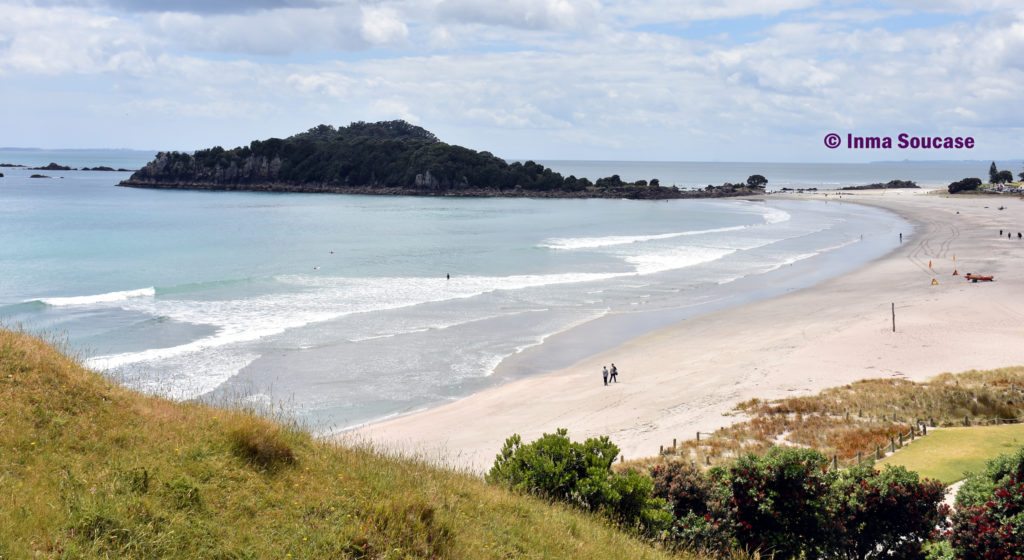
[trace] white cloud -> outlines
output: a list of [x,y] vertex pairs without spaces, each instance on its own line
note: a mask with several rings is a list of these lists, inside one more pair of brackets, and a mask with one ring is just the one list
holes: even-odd
[[[887,14],[905,15],[906,5],[849,19],[836,17],[807,0],[780,0],[757,4],[732,0],[618,4],[563,0],[512,0],[490,11],[468,0],[383,0],[372,3],[347,2],[201,15],[193,13],[130,13],[80,7],[42,8],[0,0],[0,67],[5,83],[0,100],[14,117],[0,133],[0,144],[62,144],[30,138],[36,131],[27,115],[72,113],[83,122],[96,122],[90,133],[116,139],[92,144],[119,145],[129,126],[108,125],[114,116],[129,113],[137,128],[155,131],[145,148],[167,141],[171,146],[244,143],[253,138],[288,134],[322,122],[404,118],[436,131],[445,139],[508,156],[561,158],[676,159],[807,159],[825,130],[884,135],[899,127],[915,133],[975,133],[1008,154],[1020,146],[1012,138],[1024,130],[1024,103],[1015,88],[1024,81],[1024,13],[951,18],[951,23],[920,29],[881,25]],[[634,28],[635,23],[720,18],[715,33],[698,41],[681,34]],[[756,32],[729,33],[728,19],[746,15],[765,16]],[[35,95],[38,79],[63,95]]]
[[570,29],[591,21],[601,8],[596,0],[506,0],[499,2],[487,0],[440,0],[436,6],[436,13],[442,20],[469,23],[478,23],[529,29]]
[[363,38],[372,44],[379,45],[398,42],[405,39],[408,34],[408,28],[393,9],[380,7],[363,7],[362,12],[362,21],[361,26]]

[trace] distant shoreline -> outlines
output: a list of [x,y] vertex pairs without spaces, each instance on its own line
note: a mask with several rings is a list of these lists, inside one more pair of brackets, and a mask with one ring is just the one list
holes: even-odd
[[438,189],[398,187],[329,185],[313,184],[264,183],[256,184],[233,184],[193,182],[169,183],[141,181],[128,179],[119,183],[121,187],[154,189],[235,192],[301,193],[396,196],[491,198],[597,199],[669,200],[682,199],[702,199],[746,197],[763,195],[765,191],[758,189],[740,189],[729,192],[674,189],[670,187],[636,187],[606,188],[583,191],[477,188]]

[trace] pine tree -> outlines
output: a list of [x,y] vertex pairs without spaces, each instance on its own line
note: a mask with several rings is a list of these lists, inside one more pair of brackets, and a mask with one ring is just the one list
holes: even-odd
[[990,165],[989,173],[990,179],[990,183],[996,183],[998,176],[998,170],[996,165],[994,161]]

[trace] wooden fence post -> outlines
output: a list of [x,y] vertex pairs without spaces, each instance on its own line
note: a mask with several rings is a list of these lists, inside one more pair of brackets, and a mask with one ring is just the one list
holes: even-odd
[[664,455],[664,447],[663,445],[659,445],[659,455]]
[[970,421],[969,417],[965,415],[964,420],[964,426],[970,426]]
[[895,305],[894,302],[891,304],[892,314],[892,332],[895,334],[896,330]]
[[700,442],[700,434],[699,430],[696,434],[696,441],[699,442]]
[[859,466],[863,461],[863,453],[860,451],[858,451],[857,456],[857,465]]
[[904,445],[904,436],[901,431],[901,433],[899,433],[899,447],[901,447],[901,449]]
[[892,438],[891,436],[890,440],[891,448],[891,452],[893,452],[894,453],[896,449],[895,438]]
[[672,450],[674,454],[675,453],[677,449],[677,439],[675,438],[673,438]]

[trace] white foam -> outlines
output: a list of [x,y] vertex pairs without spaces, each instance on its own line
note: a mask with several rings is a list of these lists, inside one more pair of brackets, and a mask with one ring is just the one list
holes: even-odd
[[[797,262],[804,260],[846,247],[859,242],[859,239],[854,239],[811,252],[794,255],[786,258],[780,261],[759,269],[754,274],[763,274],[777,270],[785,266],[791,265]],[[748,276],[744,274],[721,280],[717,283],[721,285],[727,284]]]
[[736,252],[736,249],[729,249],[691,246],[627,256],[624,259],[635,266],[638,274],[651,274],[690,267],[718,260]]
[[561,250],[572,250],[597,248],[622,245],[682,237],[743,230],[750,226],[731,226],[702,230],[696,230],[647,235],[591,237],[579,238],[555,238],[549,239],[540,244],[539,247]]
[[50,306],[69,306],[99,304],[126,300],[130,298],[147,297],[155,296],[155,287],[148,287],[140,289],[123,291],[118,291],[94,295],[63,297],[40,298],[36,300],[30,300],[28,302],[37,301]]
[[[554,238],[546,240],[537,246],[539,247],[560,250],[568,250],[591,249],[614,246],[626,245],[651,241],[745,230],[757,225],[739,225],[707,229],[644,235],[567,238]],[[791,220],[791,215],[783,210],[770,207],[756,207],[757,211],[761,214],[763,225],[771,225],[785,222]]]
[[785,222],[791,220],[791,214],[780,209],[768,207],[764,209],[763,218],[766,224],[776,224]]
[[291,275],[276,278],[281,282],[305,289],[296,292],[258,296],[245,299],[216,301],[160,299],[118,301],[118,307],[195,325],[209,325],[219,328],[214,335],[177,346],[93,357],[86,361],[88,366],[99,369],[111,369],[139,362],[161,361],[179,355],[201,352],[226,345],[251,342],[309,324],[327,321],[352,314],[395,309],[428,303],[472,297],[499,290],[511,290],[561,284],[595,281],[636,274],[632,272],[617,273],[575,273],[497,277],[464,277],[447,280],[435,278],[355,278]]
[[496,277],[470,276],[445,279],[421,277],[352,278],[299,275],[278,276],[277,281],[304,289],[296,292],[266,295],[236,300],[128,299],[117,301],[119,307],[190,324],[215,326],[218,330],[213,335],[177,346],[93,357],[85,361],[90,367],[106,370],[142,362],[163,361],[176,356],[203,352],[226,345],[251,342],[280,334],[288,330],[353,314],[397,309],[428,303],[469,298],[500,290],[514,290],[563,284],[582,283],[655,273],[699,264],[720,258],[734,251],[702,248],[681,248],[667,252],[625,257],[636,269],[625,272],[593,273],[569,273]]

